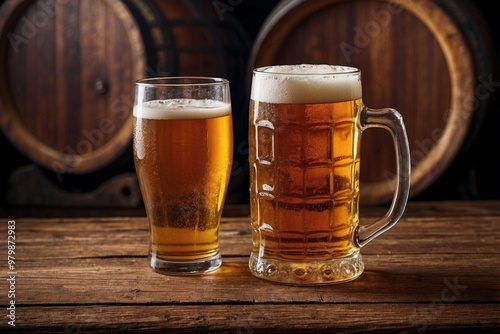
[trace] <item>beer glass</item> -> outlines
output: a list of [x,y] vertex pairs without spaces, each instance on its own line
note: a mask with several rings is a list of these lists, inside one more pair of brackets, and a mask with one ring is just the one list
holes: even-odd
[[[249,148],[251,219],[253,244],[249,265],[251,272],[257,277],[281,283],[304,285],[328,284],[352,280],[358,277],[364,269],[360,248],[377,236],[394,226],[403,214],[409,193],[410,179],[410,158],[408,141],[405,128],[401,115],[394,109],[373,110],[365,107],[362,100],[361,73],[357,68],[328,65],[304,65],[283,65],[258,68],[253,71],[249,117]],[[360,147],[362,131],[371,127],[385,128],[391,133],[395,145],[397,161],[397,184],[392,204],[387,214],[382,218],[368,225],[359,225],[360,169]]]
[[149,266],[158,272],[168,274],[193,274],[213,271],[221,265],[218,236],[220,220],[228,184],[232,162],[232,122],[229,81],[219,78],[183,77],[142,79],[136,83],[134,108],[133,141],[134,162],[150,228]]

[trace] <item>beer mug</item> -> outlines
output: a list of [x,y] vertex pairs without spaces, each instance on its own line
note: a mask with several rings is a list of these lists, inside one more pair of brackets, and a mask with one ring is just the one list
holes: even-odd
[[[363,273],[364,268],[360,248],[396,224],[403,214],[408,197],[410,184],[410,158],[408,141],[405,128],[401,115],[394,109],[373,110],[365,107],[362,100],[361,73],[357,68],[328,65],[280,65],[258,68],[253,71],[249,117],[249,147],[251,219],[253,244],[249,265],[251,272],[257,277],[281,283],[304,285],[329,284],[353,280]],[[360,147],[362,131],[372,126],[387,129],[391,134],[395,144],[397,163],[397,183],[392,205],[385,216],[368,225],[359,225],[360,169]]]
[[150,228],[149,265],[157,272],[169,274],[194,274],[212,271],[221,266],[218,238],[220,221],[231,170],[233,146],[231,106],[228,80],[217,78],[179,77],[145,79],[137,82],[134,105],[133,142],[134,162]]

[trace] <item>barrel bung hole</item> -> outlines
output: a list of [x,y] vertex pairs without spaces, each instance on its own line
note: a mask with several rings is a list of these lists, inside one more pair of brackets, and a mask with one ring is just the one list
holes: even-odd
[[132,191],[130,187],[128,186],[124,186],[123,188],[122,186],[121,193],[123,196],[128,198],[129,197],[132,195]]

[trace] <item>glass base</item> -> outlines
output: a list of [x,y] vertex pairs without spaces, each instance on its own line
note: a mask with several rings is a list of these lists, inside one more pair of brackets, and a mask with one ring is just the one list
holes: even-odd
[[353,280],[360,276],[364,269],[364,265],[359,251],[348,257],[335,259],[326,261],[308,262],[297,262],[260,258],[255,254],[251,254],[249,263],[249,267],[252,274],[259,278],[285,284],[298,285],[322,285],[346,282]]
[[221,256],[218,252],[217,254],[209,258],[193,261],[170,261],[159,258],[150,254],[149,259],[149,264],[151,268],[157,272],[162,274],[173,275],[193,275],[207,273],[211,272],[217,269],[221,266],[222,262]]

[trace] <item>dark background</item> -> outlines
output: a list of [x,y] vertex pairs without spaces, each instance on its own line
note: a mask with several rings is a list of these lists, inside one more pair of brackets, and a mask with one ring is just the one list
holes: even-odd
[[[495,96],[484,120],[479,125],[478,134],[469,146],[463,148],[453,163],[439,179],[427,189],[412,200],[463,200],[500,199],[500,103],[499,98]],[[246,31],[251,42],[255,39],[262,24],[269,13],[279,1],[275,0],[244,0],[233,2],[231,13],[237,18]],[[1,154],[0,163],[0,208],[6,206],[7,180],[11,172],[18,167],[32,163],[17,150],[0,131],[0,150]],[[474,0],[473,3],[478,9],[489,30],[495,53],[500,54],[500,10],[498,1],[484,0]],[[500,84],[497,66],[494,77],[494,81]],[[245,203],[248,198],[244,197],[238,201]],[[498,67],[498,57],[494,58]],[[499,95],[495,90],[494,95]],[[497,85],[496,90],[500,89]]]

